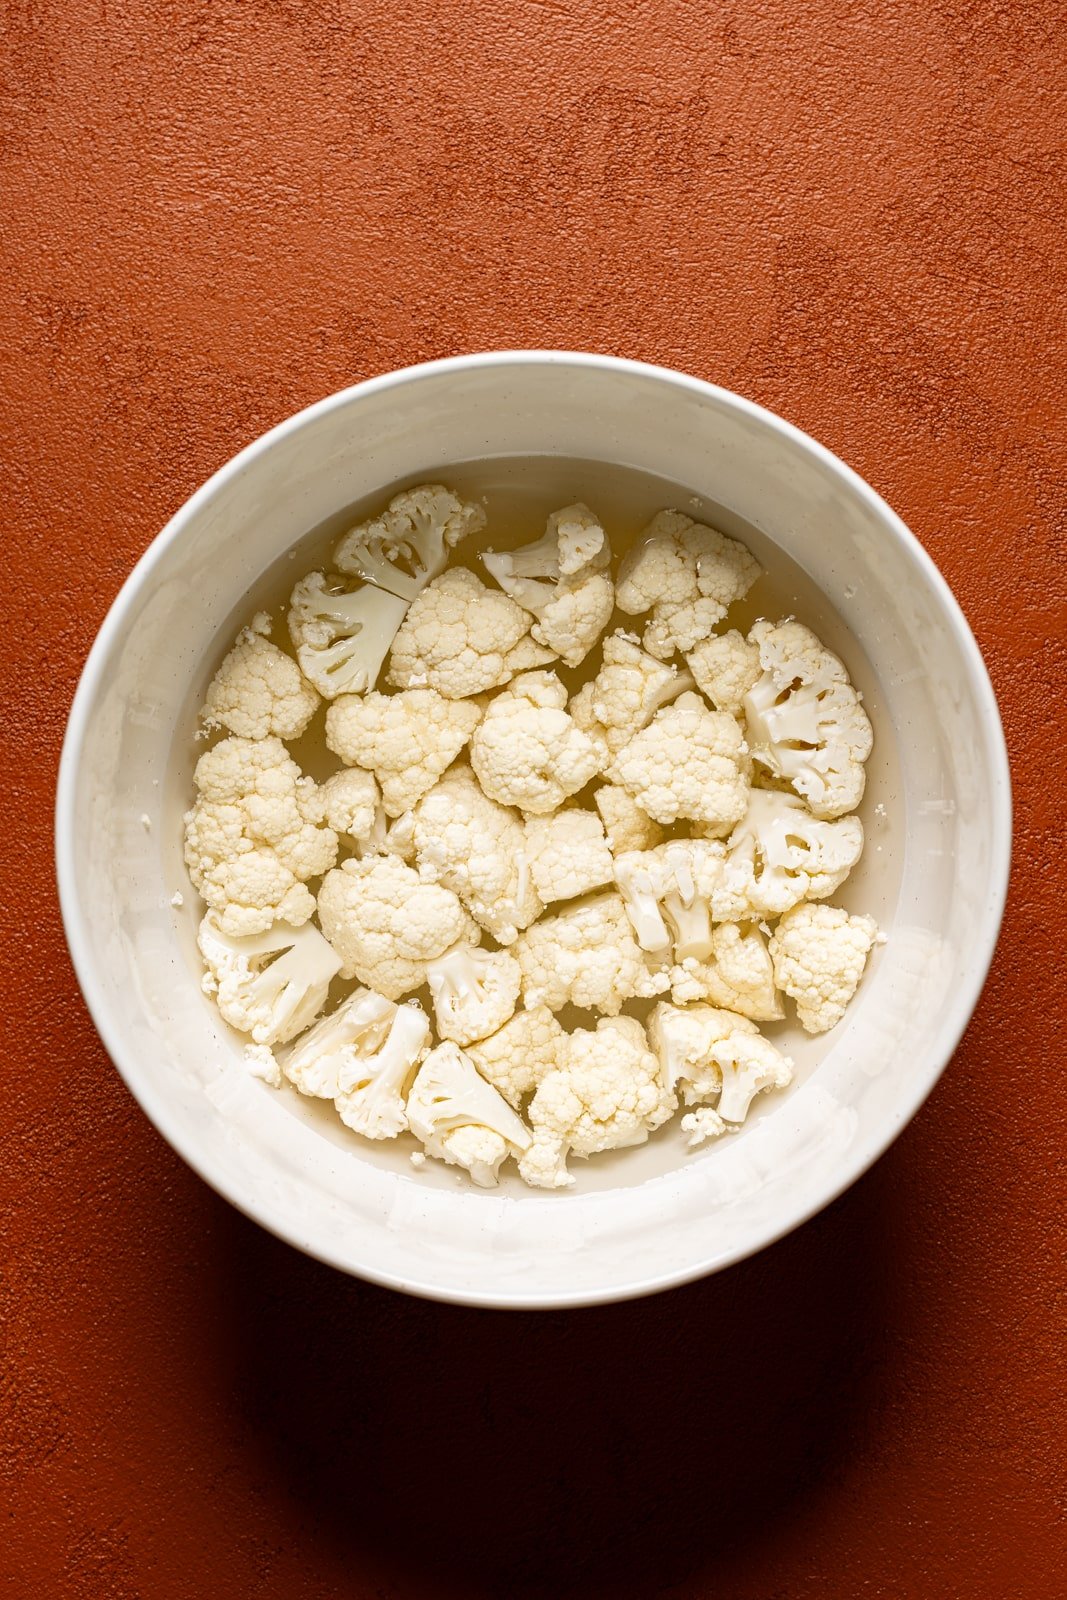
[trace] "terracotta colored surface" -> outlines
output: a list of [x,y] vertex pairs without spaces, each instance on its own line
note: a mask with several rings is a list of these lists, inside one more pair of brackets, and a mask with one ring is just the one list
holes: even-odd
[[[439,0],[12,0],[2,8],[2,259],[4,658],[3,998],[8,1022],[4,1097],[0,1586],[15,1597],[370,1597],[550,1595],[789,1597],[1042,1597],[1067,1592],[1057,1481],[1065,1415],[1056,1348],[1063,1335],[1063,732],[1065,586],[1064,96],[1067,25],[1056,0],[867,0],[713,5],[709,0],[494,0],[476,7]],[[830,1211],[768,1254],[720,1278],[652,1302],[583,1314],[507,1317],[415,1304],[334,1275],[259,1233],[193,1178],[141,1117],[103,1054],[70,975],[51,888],[50,792],[66,708],[87,647],[126,571],[168,515],[211,470],[266,426],[334,388],[397,363],[474,348],[543,344],[607,350],[682,366],[770,404],[841,452],[902,512],[952,581],[985,649],[1008,722],[1019,805],[1015,889],[992,979],[964,1044],[925,1111],[875,1171]]]

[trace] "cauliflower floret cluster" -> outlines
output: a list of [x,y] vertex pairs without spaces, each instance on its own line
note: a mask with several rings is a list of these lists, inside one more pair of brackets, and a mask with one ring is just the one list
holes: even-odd
[[[486,510],[437,483],[408,488],[341,538],[323,568],[299,578],[288,601],[289,650],[264,612],[239,633],[205,691],[193,803],[185,817],[185,862],[206,907],[198,929],[205,992],[244,1041],[246,1069],[264,1083],[332,1102],[340,1121],[363,1140],[418,1140],[412,1161],[456,1168],[453,1180],[492,1188],[507,1162],[531,1188],[562,1191],[577,1181],[572,1163],[643,1143],[678,1112],[687,1149],[736,1133],[757,1097],[787,1087],[795,1067],[763,1028],[795,1019],[810,1034],[838,1025],[881,938],[874,919],[829,903],[861,858],[864,831],[857,815],[873,734],[843,662],[794,618],[730,627],[730,609],[758,583],[761,567],[740,542],[674,509],[659,513],[616,567],[605,526],[581,501],[549,514],[543,537],[516,549],[493,549]],[[619,615],[643,619],[640,637],[618,625]],[[495,588],[470,570],[480,558]]]

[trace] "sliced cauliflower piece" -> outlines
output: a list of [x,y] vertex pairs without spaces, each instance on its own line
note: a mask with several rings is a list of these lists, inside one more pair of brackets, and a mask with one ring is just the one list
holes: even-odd
[[311,925],[296,927],[276,923],[266,931],[238,938],[225,931],[216,912],[208,911],[198,930],[198,946],[208,969],[201,983],[205,993],[213,996],[224,1020],[262,1046],[284,1043],[309,1026],[326,1001],[330,983],[341,967],[340,959],[319,932]]
[[462,540],[485,527],[486,517],[483,507],[463,501],[452,491],[443,485],[425,484],[400,492],[381,515],[355,527],[344,536],[334,552],[334,564],[341,573],[352,574],[410,603],[444,568],[450,551]]
[[669,972],[646,957],[635,940],[622,898],[617,893],[604,893],[574,904],[554,916],[544,917],[523,933],[512,948],[522,968],[524,993],[528,1007],[544,1004],[557,1012],[569,1003],[614,1017],[629,999],[650,997],[669,988]]
[[770,940],[770,950],[777,985],[796,1002],[798,1019],[807,1033],[823,1033],[839,1023],[861,980],[870,951],[880,938],[876,922],[869,916],[851,915],[842,908],[824,905],[799,904],[782,916]]
[[387,1039],[397,1007],[394,1002],[366,988],[359,988],[294,1042],[281,1061],[283,1073],[297,1090],[306,1096],[333,1099],[340,1091],[340,1076],[343,1069],[347,1073],[357,1060],[375,1056]]
[[462,944],[427,963],[426,974],[432,998],[437,1029],[440,1037],[464,1046],[493,1034],[513,1016],[521,988],[521,970],[517,961],[505,951],[489,951]]
[[471,765],[486,795],[502,804],[513,805],[537,816],[557,810],[567,797],[584,787],[598,772],[602,758],[595,745],[568,715],[566,689],[555,674],[542,671],[522,674],[504,692],[493,699],[471,742]]
[[603,664],[591,683],[582,688],[572,704],[572,714],[587,731],[598,730],[613,755],[651,722],[656,712],[683,693],[693,689],[694,681],[691,675],[661,661],[646,652],[632,635],[617,630],[604,641]]
[[[199,717],[208,729],[224,727],[232,734],[251,739],[263,739],[273,735],[286,741],[302,735],[320,703],[320,695],[302,675],[297,663],[254,626],[243,629],[210,683]],[[268,632],[270,619],[263,617]]]
[[750,643],[737,629],[714,635],[697,644],[686,656],[686,662],[698,687],[719,711],[740,715],[744,698],[760,676],[762,669],[757,645]]
[[579,502],[551,514],[544,537],[513,552],[487,552],[481,557],[488,571],[515,602],[537,619],[531,630],[532,637],[572,667],[579,665],[596,643],[614,611],[614,588],[607,570],[611,554],[607,537],[593,512]]
[[303,1094],[332,1099],[344,1124],[370,1139],[394,1138],[408,1126],[403,1096],[405,1087],[426,1052],[430,1034],[429,1021],[419,1006],[411,1002],[400,1006],[366,988],[360,988],[300,1038],[283,1059],[284,1074]]
[[514,1108],[518,1109],[523,1098],[535,1089],[547,1072],[558,1064],[560,1048],[566,1034],[547,1005],[538,1005],[531,1009],[519,1011],[497,1032],[468,1046],[468,1053],[481,1075],[495,1087]]
[[648,727],[635,735],[615,756],[607,775],[622,786],[655,821],[668,825],[684,817],[724,832],[744,815],[748,793],[748,766],[746,749],[737,720],[727,714],[710,711],[698,693],[686,692],[673,704],[657,712]]
[[763,673],[744,696],[744,711],[752,756],[776,777],[787,780],[818,818],[834,819],[857,808],[865,788],[865,764],[873,747],[871,723],[840,659],[824,647],[812,631],[791,619],[777,624],[764,621],[755,623],[748,638],[758,649]]
[[375,842],[379,845],[383,842],[384,816],[379,787],[373,773],[353,766],[335,772],[320,786],[326,823],[336,832],[360,844]]
[[526,844],[530,873],[539,898],[544,904],[576,897],[613,882],[613,863],[600,817],[592,811],[571,807],[543,817],[530,817],[526,824]]
[[337,856],[337,833],[325,825],[322,791],[303,773],[277,737],[252,740],[230,735],[200,757],[193,775],[199,797],[185,816],[184,858],[195,886],[216,914],[223,933],[249,935],[268,929],[275,920],[300,925],[314,913],[314,899],[305,883],[329,870]]
[[605,784],[596,790],[593,799],[603,821],[609,846],[614,855],[629,851],[643,851],[655,848],[663,839],[663,829],[642,810],[624,788],[615,784]]
[[724,849],[720,842],[703,839],[677,839],[649,851],[622,853],[614,859],[614,875],[641,948],[662,959],[704,961],[710,956],[712,945],[710,901],[722,869]]
[[343,973],[394,1001],[423,986],[427,964],[460,942],[477,944],[477,929],[454,894],[443,887],[424,882],[414,870],[394,855],[377,855],[359,859],[349,858],[325,877],[317,901],[323,933],[342,959]]
[[473,701],[450,701],[428,687],[389,695],[373,692],[362,697],[344,696],[328,708],[326,722],[326,745],[348,764],[373,771],[381,787],[384,808],[389,817],[398,817],[426,794],[471,738],[482,716],[482,705]]
[[291,597],[287,624],[301,670],[323,697],[329,700],[341,694],[363,693],[375,686],[384,659],[407,610],[407,601],[368,585],[354,589],[337,575],[314,571],[296,584]]
[[543,907],[530,875],[524,826],[517,812],[488,799],[468,766],[458,765],[450,769],[419,803],[411,815],[412,854],[424,879],[439,882],[459,895],[476,921],[501,944],[510,945],[521,931],[539,916]]
[[432,1050],[423,1063],[408,1095],[407,1108],[409,1126],[430,1156],[465,1169],[479,1187],[495,1186],[499,1167],[507,1155],[518,1155],[529,1147],[532,1136],[520,1118],[493,1086],[481,1077],[470,1057],[450,1040]]
[[529,616],[507,596],[484,585],[474,573],[460,568],[447,570],[417,596],[393,642],[387,681],[398,688],[430,687],[448,699],[457,700],[475,696],[507,683],[518,669],[552,661],[554,653],[529,641]]
[[757,921],[782,914],[803,899],[823,899],[834,893],[859,859],[863,848],[863,827],[856,816],[830,821],[816,820],[799,797],[789,793],[751,789],[746,813],[728,838],[722,875],[713,897],[713,916],[720,921]]
[[756,1021],[782,1020],[785,1014],[781,999],[776,989],[773,966],[765,937],[757,926],[726,922],[712,928],[708,960],[686,958],[671,970],[671,991],[673,1000],[679,1004],[701,1000]]
[[681,1129],[689,1135],[687,1143],[690,1148],[700,1147],[711,1138],[720,1136],[728,1130],[728,1125],[712,1107],[702,1106],[682,1116]]
[[665,510],[655,517],[620,566],[615,601],[630,616],[653,612],[644,634],[645,649],[666,661],[676,650],[687,653],[709,635],[731,605],[745,595],[761,574],[760,566],[744,545],[675,510]]
[[731,1012],[703,1005],[680,1008],[661,1001],[653,1010],[648,1025],[649,1038],[661,1064],[665,1084],[672,1090],[680,1084],[686,1105],[718,1096],[717,1115],[727,1123],[743,1123],[753,1096],[762,1090],[787,1085],[791,1081],[793,1062],[762,1037],[752,1022]]
[[568,1155],[586,1157],[609,1150],[641,1144],[675,1112],[676,1098],[664,1086],[660,1065],[638,1020],[628,1017],[601,1018],[595,1029],[579,1029],[565,1036],[559,1052],[559,1065],[544,1074],[527,1108],[535,1139],[519,1163],[520,1176],[534,1187],[563,1187],[570,1180],[565,1164]]

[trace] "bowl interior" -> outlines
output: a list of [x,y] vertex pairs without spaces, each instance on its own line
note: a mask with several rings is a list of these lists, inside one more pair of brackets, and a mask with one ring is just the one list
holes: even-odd
[[[56,837],[64,911],[79,977],[108,1048],[149,1115],[192,1165],[251,1216],[334,1264],[418,1292],[494,1304],[560,1304],[610,1298],[683,1279],[751,1252],[827,1201],[884,1148],[928,1092],[967,1019],[989,962],[1002,904],[1009,825],[1003,743],[992,695],[972,638],[933,568],[877,497],[833,458],[767,414],[711,387],[629,364],[560,356],[509,356],[445,363],[376,381],[317,406],[250,448],[189,502],[141,562],[104,627],[75,703],[61,777]],[[238,1044],[199,993],[194,941],[197,909],[181,863],[180,812],[189,801],[194,707],[233,629],[306,569],[341,508],[378,503],[393,485],[431,476],[485,493],[516,541],[534,534],[547,506],[586,497],[624,539],[654,510],[679,500],[747,540],[772,574],[751,603],[758,614],[794,610],[839,649],[865,696],[877,737],[864,813],[869,845],[843,903],[874,912],[889,935],[843,1025],[819,1042],[785,1026],[782,1041],[801,1066],[797,1086],[766,1105],[738,1137],[688,1156],[677,1131],[584,1169],[577,1192],[540,1197],[513,1180],[496,1193],[473,1192],[434,1162],[415,1173],[404,1145],[369,1148],[341,1127],[329,1108],[269,1090],[246,1073]]]

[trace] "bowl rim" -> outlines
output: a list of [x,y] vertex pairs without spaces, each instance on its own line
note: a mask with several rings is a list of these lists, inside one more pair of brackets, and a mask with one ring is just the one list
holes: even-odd
[[[624,1301],[689,1283],[748,1258],[793,1232],[850,1188],[885,1152],[928,1098],[958,1047],[985,984],[1002,924],[1011,865],[1012,807],[1010,770],[1002,720],[985,661],[957,600],[930,555],[893,509],[863,478],[825,446],[772,411],[724,387],[665,366],[605,354],[551,349],[507,349],[454,356],[394,369],[339,390],[284,419],[224,463],[175,512],[139,558],[112,603],[89,651],[71,704],[59,762],[55,804],[55,862],[62,923],[77,981],[91,1019],[113,1064],[147,1117],[189,1167],[237,1210],[298,1250],[343,1272],[390,1289],[441,1302],[504,1310],[568,1309]],[[213,494],[284,438],[357,397],[365,398],[430,377],[510,365],[596,368],[625,377],[653,378],[730,407],[823,464],[863,501],[919,570],[936,597],[982,711],[991,771],[990,814],[991,866],[983,912],[975,924],[970,980],[961,987],[942,1026],[942,1044],[917,1085],[880,1131],[852,1151],[811,1203],[764,1227],[751,1240],[727,1250],[709,1251],[683,1267],[609,1288],[528,1294],[476,1288],[459,1289],[355,1264],[338,1249],[308,1241],[279,1207],[244,1194],[242,1181],[174,1126],[166,1096],[141,1079],[137,1054],[125,1047],[94,984],[91,918],[78,893],[73,844],[76,789],[89,722],[112,651],[122,637],[130,611],[158,565]]]

